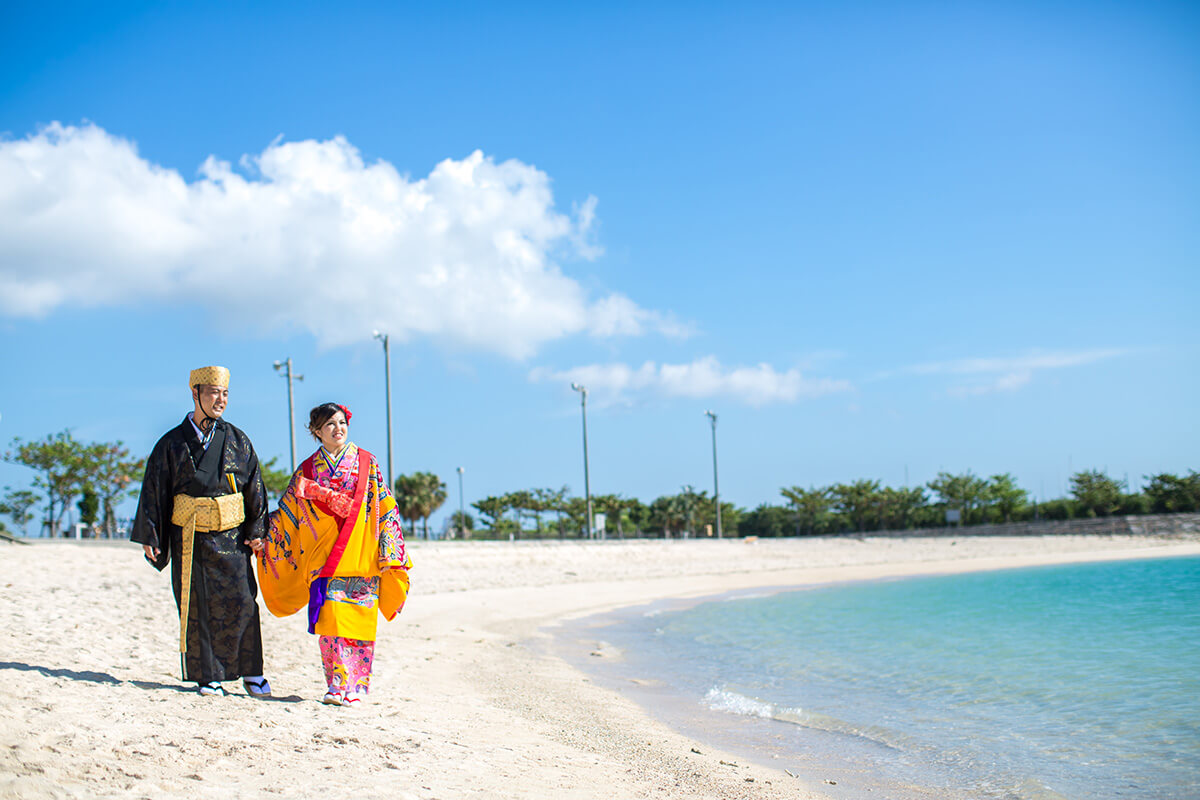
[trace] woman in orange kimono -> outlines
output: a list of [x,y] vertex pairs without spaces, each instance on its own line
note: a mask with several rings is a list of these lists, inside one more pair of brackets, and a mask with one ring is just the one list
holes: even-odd
[[276,616],[288,616],[307,606],[310,633],[318,634],[328,690],[322,702],[333,705],[355,706],[368,694],[378,614],[390,620],[398,614],[407,596],[411,563],[407,557],[396,503],[373,455],[348,441],[349,409],[327,402],[310,411],[309,431],[322,445],[294,474],[277,510],[270,515],[266,545],[257,567],[262,596],[269,611]]

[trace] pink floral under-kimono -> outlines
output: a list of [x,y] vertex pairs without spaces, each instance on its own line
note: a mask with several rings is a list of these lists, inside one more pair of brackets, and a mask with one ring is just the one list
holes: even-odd
[[328,693],[345,697],[365,697],[369,691],[369,687],[375,644],[374,640],[360,640],[343,637],[322,635],[319,639]]

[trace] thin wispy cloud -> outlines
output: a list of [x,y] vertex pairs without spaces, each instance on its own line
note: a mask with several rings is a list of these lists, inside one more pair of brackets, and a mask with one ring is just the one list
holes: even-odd
[[765,363],[749,366],[724,367],[715,357],[710,356],[681,364],[660,364],[649,360],[638,367],[620,363],[597,364],[558,370],[540,367],[530,371],[529,379],[535,382],[579,383],[585,385],[601,405],[631,403],[642,397],[728,398],[753,407],[784,403],[852,390],[849,381],[828,378],[809,378],[796,368],[780,371]]
[[1016,391],[1032,383],[1036,374],[1092,364],[1127,355],[1135,351],[1129,348],[1099,348],[1074,351],[1032,351],[1023,355],[1003,357],[974,357],[922,363],[879,374],[877,378],[887,378],[902,375],[950,375],[953,383],[945,390],[952,396],[965,397]]
[[1002,374],[993,379],[981,382],[956,384],[951,386],[946,390],[948,394],[955,397],[967,397],[984,395],[1003,392],[1015,392],[1032,382],[1033,376],[1033,371],[1017,371]]
[[594,336],[689,335],[688,327],[619,293],[595,297],[560,269],[558,258],[593,260],[603,251],[595,241],[596,199],[591,196],[565,215],[556,209],[548,175],[515,159],[499,163],[477,151],[462,159],[441,161],[425,178],[410,179],[385,160],[368,163],[348,140],[274,142],[256,156],[243,156],[238,172],[227,162],[209,156],[193,182],[140,156],[134,144],[93,125],[74,127],[53,124],[22,140],[0,141],[0,314],[33,318],[64,308],[198,303],[241,325],[264,331],[308,330],[326,347],[370,338],[371,329],[384,329],[399,341],[419,336],[518,358],[528,357],[545,343],[580,334]]

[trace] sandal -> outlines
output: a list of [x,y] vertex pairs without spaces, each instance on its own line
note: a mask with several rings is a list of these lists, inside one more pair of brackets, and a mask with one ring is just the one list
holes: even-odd
[[248,695],[257,698],[268,698],[272,696],[271,688],[267,678],[260,676],[257,678],[247,678],[243,679],[244,689]]
[[344,704],[344,699],[342,694],[333,691],[329,691],[324,696],[321,702],[328,705],[340,706]]
[[226,696],[227,693],[221,684],[215,681],[205,684],[198,684],[198,693],[202,696]]
[[353,694],[346,694],[343,698],[341,704],[346,707],[359,707],[363,704],[362,700],[363,700],[362,696],[358,692]]

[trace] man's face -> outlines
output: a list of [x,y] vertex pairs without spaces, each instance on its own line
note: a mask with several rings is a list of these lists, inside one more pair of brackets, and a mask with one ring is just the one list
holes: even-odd
[[194,393],[194,397],[198,397],[201,411],[211,418],[220,418],[227,405],[229,393],[227,388],[202,384]]

